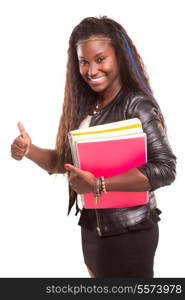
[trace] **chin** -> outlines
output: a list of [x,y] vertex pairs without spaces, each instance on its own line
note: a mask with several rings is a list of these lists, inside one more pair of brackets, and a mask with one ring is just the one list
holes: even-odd
[[95,86],[90,85],[90,88],[95,92],[101,92],[105,91],[107,87],[103,85],[93,85]]

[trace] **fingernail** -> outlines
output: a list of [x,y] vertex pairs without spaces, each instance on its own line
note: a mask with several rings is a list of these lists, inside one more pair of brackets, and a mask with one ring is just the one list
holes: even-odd
[[71,167],[67,164],[65,164],[64,166],[65,168],[69,168]]

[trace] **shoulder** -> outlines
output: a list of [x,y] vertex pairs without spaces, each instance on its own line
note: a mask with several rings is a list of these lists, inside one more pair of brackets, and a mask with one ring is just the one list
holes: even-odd
[[153,120],[151,119],[156,119],[160,120],[160,114],[159,109],[152,99],[153,98],[145,95],[141,92],[131,92],[127,95],[126,100],[126,114],[127,118],[133,118],[137,117],[138,118],[142,121],[145,122]]

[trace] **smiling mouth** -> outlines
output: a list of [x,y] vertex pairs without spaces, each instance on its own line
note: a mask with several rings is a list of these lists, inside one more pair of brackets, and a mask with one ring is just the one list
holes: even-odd
[[101,76],[103,77],[95,78],[97,79],[88,78],[90,81],[95,82],[101,81],[101,80],[105,78],[105,76]]

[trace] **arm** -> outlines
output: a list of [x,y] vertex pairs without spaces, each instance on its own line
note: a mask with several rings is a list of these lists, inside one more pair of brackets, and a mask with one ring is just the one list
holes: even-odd
[[158,115],[157,109],[156,109],[151,101],[146,98],[136,97],[130,100],[129,107],[127,111],[127,119],[135,117],[140,119],[142,124],[143,130],[147,136],[147,156],[148,162],[145,164],[136,168],[130,170],[126,173],[108,178],[105,179],[107,190],[118,191],[153,191],[158,188],[170,184],[174,181],[176,173],[176,158],[172,151]]
[[66,171],[66,169],[62,168],[62,164],[61,167],[61,168],[56,171],[55,170],[56,165],[58,156],[56,150],[47,149],[43,149],[31,144],[30,147],[28,154],[25,155],[27,158],[31,160],[39,166],[51,174],[54,173],[65,173]]
[[137,168],[134,168],[130,170],[122,174],[121,174],[106,178],[105,179],[106,190],[109,191],[125,191],[132,192],[147,191],[151,190],[151,187],[148,178],[140,172]]
[[[127,172],[107,178],[105,178],[105,182],[107,191],[153,191],[158,188],[170,184],[174,181],[176,173],[176,158],[172,151],[158,115],[157,110],[149,99],[142,97],[142,98],[138,96],[130,100],[127,111],[127,119],[136,117],[140,119],[143,127],[143,131],[147,134],[147,163],[141,166],[132,169]],[[71,175],[69,180],[72,187],[77,193],[93,192],[94,188],[94,176],[88,172],[85,172],[71,166],[70,167]]]

